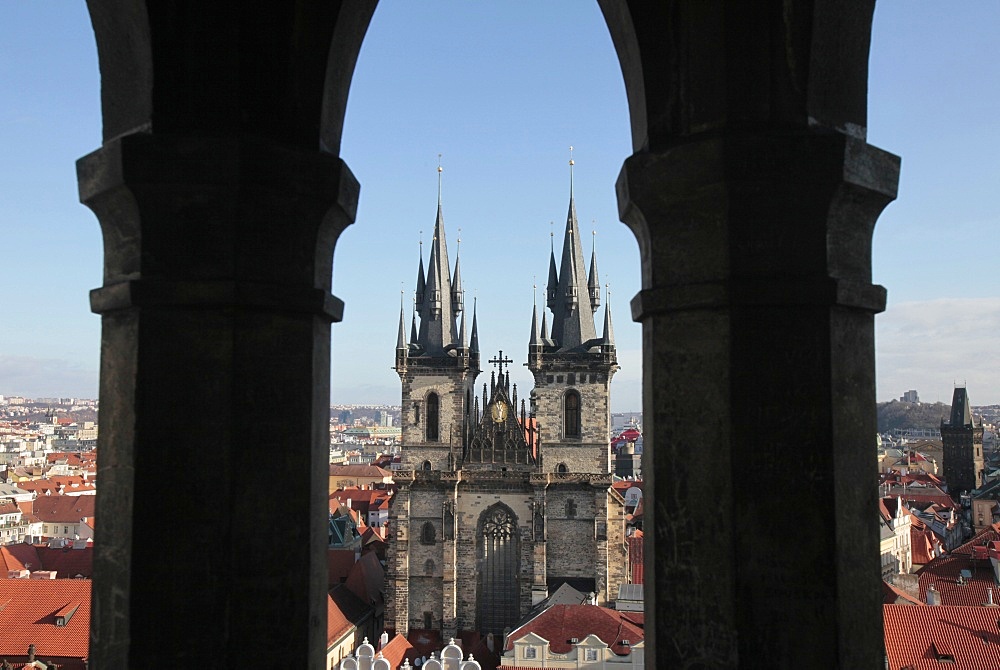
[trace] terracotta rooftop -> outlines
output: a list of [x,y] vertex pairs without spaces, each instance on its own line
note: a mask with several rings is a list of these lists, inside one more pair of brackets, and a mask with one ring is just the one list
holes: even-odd
[[38,519],[46,523],[78,523],[84,517],[90,518],[94,517],[96,496],[76,496],[53,495],[49,496],[39,496],[34,502],[33,512]]
[[29,644],[35,644],[37,658],[62,657],[85,659],[89,657],[89,632],[91,585],[89,580],[68,580],[0,579],[0,632],[0,658],[24,657]]
[[331,596],[328,594],[327,605],[327,632],[328,648],[350,631],[355,626],[347,618]]
[[[1000,589],[996,584],[994,573],[989,560],[973,560],[970,555],[953,554],[933,559],[919,571],[919,599],[923,602],[927,602],[927,592],[931,586],[940,594],[941,605],[958,606],[978,606],[988,601],[991,588],[993,601],[1000,604]],[[967,576],[963,576],[963,571],[967,571]]]
[[391,477],[391,472],[372,465],[329,465],[329,476],[336,476],[380,478]]
[[594,605],[555,605],[509,634],[505,649],[513,649],[513,642],[527,634],[532,632],[548,641],[550,650],[554,653],[564,654],[569,652],[574,646],[567,641],[573,638],[581,640],[592,634],[601,639],[616,655],[628,655],[632,647],[621,644],[624,639],[633,645],[644,639],[643,628],[635,622],[635,617],[627,617],[626,613]]
[[884,637],[889,669],[906,668],[914,670],[949,668],[956,670],[984,670],[1000,667],[1000,628],[998,622],[999,607],[970,607],[948,606],[918,607],[906,605],[884,605]]
[[390,667],[397,668],[403,663],[404,658],[409,651],[413,649],[412,645],[408,642],[404,636],[397,634],[380,650],[385,659],[389,662]]

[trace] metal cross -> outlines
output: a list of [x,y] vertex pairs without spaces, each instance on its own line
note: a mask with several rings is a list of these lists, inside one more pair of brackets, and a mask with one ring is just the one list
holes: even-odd
[[503,356],[502,350],[500,350],[497,358],[489,360],[488,363],[498,365],[501,378],[504,373],[503,366],[514,362],[512,359]]

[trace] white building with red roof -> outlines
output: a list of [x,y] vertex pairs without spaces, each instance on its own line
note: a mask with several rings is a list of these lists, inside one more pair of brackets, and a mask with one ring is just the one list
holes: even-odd
[[644,668],[644,645],[643,614],[639,612],[625,612],[594,605],[576,605],[554,605],[510,633],[507,637],[501,662],[501,668],[576,668],[584,666],[592,670],[634,668]]

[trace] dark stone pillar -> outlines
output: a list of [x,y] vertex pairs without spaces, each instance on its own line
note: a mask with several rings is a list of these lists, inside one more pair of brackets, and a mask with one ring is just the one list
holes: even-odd
[[876,512],[875,463],[871,456],[876,431],[873,320],[884,307],[885,290],[871,284],[871,237],[876,216],[895,195],[899,159],[843,133],[819,130],[721,134],[682,142],[658,153],[638,152],[626,161],[617,185],[621,216],[639,238],[644,288],[633,302],[633,318],[643,324],[646,501],[652,523],[646,534],[646,603],[649,656],[658,667],[882,667]]
[[100,218],[105,248],[104,286],[91,292],[92,310],[102,315],[100,459],[91,644],[92,668],[184,668],[208,663],[220,667],[323,667],[326,647],[325,605],[330,322],[339,320],[343,304],[330,294],[333,246],[341,230],[353,220],[359,187],[349,169],[336,157],[260,140],[135,134],[111,140],[78,163],[81,198]]

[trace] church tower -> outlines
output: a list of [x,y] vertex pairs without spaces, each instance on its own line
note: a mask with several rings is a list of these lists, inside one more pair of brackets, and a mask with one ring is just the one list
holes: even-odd
[[[396,348],[396,370],[402,382],[401,435],[403,448],[401,456],[403,469],[453,470],[463,443],[463,431],[472,408],[475,380],[480,371],[477,326],[474,308],[470,339],[467,332],[459,258],[457,252],[453,275],[450,271],[441,200],[441,166],[438,170],[438,205],[426,274],[421,250],[416,286],[413,321],[409,342],[407,342],[402,306]],[[419,331],[415,323],[419,314]]]
[[[593,315],[601,299],[595,260],[588,279],[583,263],[572,196],[562,271],[553,270],[553,334],[550,338],[544,316],[541,332],[533,322],[530,365],[541,388],[532,394],[534,410],[559,425],[547,426],[538,416],[530,417],[507,368],[514,362],[501,351],[487,362],[494,367],[480,395],[473,386],[480,369],[479,339],[474,307],[470,337],[466,334],[459,264],[450,276],[441,207],[439,173],[439,204],[429,263],[425,273],[422,256],[418,272],[414,316],[408,338],[401,305],[396,348],[396,368],[402,383],[402,465],[393,475],[398,488],[390,509],[385,626],[407,636],[439,635],[445,639],[473,631],[500,639],[536,605],[565,583],[605,605],[613,600],[628,571],[623,498],[613,489],[609,466],[609,383],[616,366],[610,315],[606,310],[603,336],[596,336]],[[538,436],[549,434],[545,452]]]
[[547,315],[544,309],[539,332],[536,306],[533,312],[527,365],[533,376],[532,413],[539,426],[539,439],[543,454],[542,471],[605,474],[610,472],[610,382],[618,368],[609,303],[605,308],[603,333],[597,336],[594,317],[600,305],[600,287],[596,259],[596,249],[592,249],[589,277],[585,266],[573,191],[573,159],[570,163],[570,195],[561,260],[557,270],[553,240],[546,289],[546,306],[552,315],[551,334],[548,329]]
[[985,468],[983,450],[983,437],[984,431],[981,419],[977,426],[971,411],[967,389],[963,387],[955,387],[954,392],[949,423],[945,423],[942,418],[940,430],[943,444],[943,463],[944,477],[953,496],[965,491],[980,488],[983,482],[983,473]]

